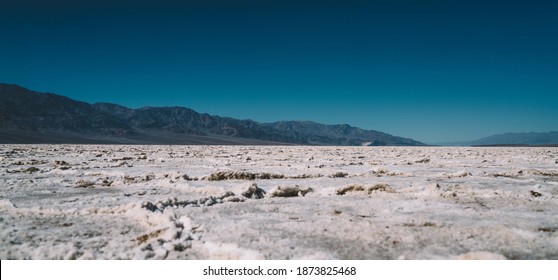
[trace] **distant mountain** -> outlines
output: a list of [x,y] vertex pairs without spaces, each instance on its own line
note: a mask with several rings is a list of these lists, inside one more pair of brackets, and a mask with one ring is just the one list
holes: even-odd
[[425,145],[412,139],[394,136],[381,132],[370,130],[366,130],[350,126],[346,124],[338,125],[328,125],[307,121],[282,121],[273,123],[265,124],[279,131],[285,135],[303,139],[310,144],[320,144],[327,143],[331,145],[346,145],[353,146],[357,145],[378,146],[395,145],[410,146]]
[[353,145],[395,145],[416,146],[425,144],[411,139],[398,137],[376,131],[366,130],[345,125],[327,125],[305,121],[289,121],[264,124],[250,120],[242,120],[199,113],[191,109],[180,107],[146,107],[135,109],[109,103],[90,104],[73,100],[66,97],[50,93],[38,93],[16,85],[0,84],[0,143],[120,143],[143,144],[251,144]]
[[558,144],[558,131],[550,131],[552,132],[538,133],[533,132],[527,133],[510,133],[494,135],[466,143],[471,146],[486,145],[547,145]]
[[[117,117],[125,121],[139,131],[143,133],[156,135],[160,132],[166,132],[180,135],[182,134],[204,136],[225,136],[239,138],[253,139],[283,143],[302,144],[308,144],[302,139],[287,136],[272,128],[250,120],[239,120],[231,118],[222,117],[199,113],[191,109],[179,107],[145,107],[138,109],[128,109],[129,111],[118,105],[103,103],[93,104],[93,107],[100,111]],[[117,107],[117,111],[112,109]]]
[[66,97],[49,93],[37,93],[15,85],[0,84],[0,128],[27,131],[64,131],[87,134],[122,135],[130,135],[135,133],[134,128],[125,121],[108,113],[100,111],[94,108],[88,103],[75,101]]

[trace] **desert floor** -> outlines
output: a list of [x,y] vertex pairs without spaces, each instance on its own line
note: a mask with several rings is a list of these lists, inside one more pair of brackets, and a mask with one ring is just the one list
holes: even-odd
[[0,259],[454,259],[481,258],[500,259],[558,259],[558,148],[386,147],[230,146],[129,146],[107,145],[0,145]]

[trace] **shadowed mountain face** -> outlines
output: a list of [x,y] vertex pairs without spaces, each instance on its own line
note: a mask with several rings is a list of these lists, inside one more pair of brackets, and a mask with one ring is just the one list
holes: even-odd
[[199,113],[188,108],[176,107],[145,107],[138,109],[131,109],[116,104],[102,103],[91,104],[75,101],[66,97],[48,93],[37,93],[15,85],[0,84],[0,143],[125,143],[148,144],[305,144],[320,145],[406,145],[415,146],[424,144],[414,140],[394,136],[380,132],[364,130],[346,125],[326,125],[305,121],[290,121],[265,124],[249,120],[242,120]]
[[45,130],[60,131],[88,134],[121,135],[127,135],[134,134],[134,129],[125,121],[110,114],[98,110],[94,108],[89,104],[72,100],[63,96],[47,93],[39,93],[31,91],[15,85],[10,85],[0,84],[0,128],[29,131],[41,131]]

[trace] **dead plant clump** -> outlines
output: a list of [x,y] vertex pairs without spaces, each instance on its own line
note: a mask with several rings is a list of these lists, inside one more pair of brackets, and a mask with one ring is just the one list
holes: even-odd
[[363,186],[359,185],[350,185],[343,188],[336,190],[336,194],[339,195],[344,195],[350,192],[365,191],[365,189]]
[[304,196],[310,192],[313,192],[313,189],[309,187],[305,188],[301,187],[297,185],[293,187],[283,187],[279,186],[271,195],[273,197],[293,197]]
[[344,195],[353,192],[362,192],[367,191],[368,195],[369,194],[376,192],[380,192],[395,193],[395,189],[394,191],[388,184],[376,184],[366,189],[361,185],[350,185],[343,188],[337,190],[336,193],[338,195]]
[[94,186],[96,184],[93,182],[84,180],[80,180],[76,182],[76,187],[81,188],[90,188]]
[[349,174],[346,172],[338,171],[340,172],[337,172],[329,176],[331,178],[346,178]]
[[211,181],[234,180],[246,180],[267,179],[283,179],[284,175],[279,174],[261,173],[240,172],[230,171],[224,171],[211,174],[202,178],[202,180]]
[[367,189],[369,194],[376,192],[380,192],[395,193],[395,190],[392,188],[387,184],[375,184],[375,185]]

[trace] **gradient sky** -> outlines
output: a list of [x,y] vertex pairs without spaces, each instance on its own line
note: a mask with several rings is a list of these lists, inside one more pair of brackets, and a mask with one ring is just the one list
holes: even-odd
[[346,123],[358,127],[377,130],[430,143],[471,140],[498,133],[558,130],[558,1],[397,0],[343,1],[240,0],[168,1],[20,1],[2,4],[0,11],[0,82],[17,84],[38,91],[56,93],[87,102],[112,102],[134,108],[145,106],[184,106],[200,112],[266,122],[282,120],[310,120],[330,124]]

